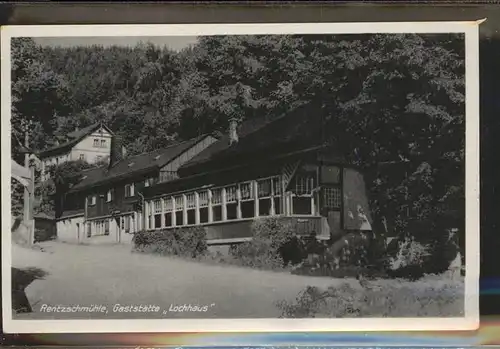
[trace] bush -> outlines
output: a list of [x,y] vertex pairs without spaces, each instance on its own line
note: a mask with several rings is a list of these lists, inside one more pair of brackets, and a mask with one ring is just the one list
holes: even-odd
[[250,241],[237,246],[231,250],[231,257],[237,260],[239,265],[256,268],[265,269],[282,269],[289,263],[285,263],[282,254],[282,247],[291,242],[295,238],[293,230],[290,224],[279,217],[265,217],[267,218],[256,219],[252,224],[253,239]]
[[430,255],[430,247],[421,243],[416,241],[413,237],[408,237],[398,242],[398,250],[394,256],[389,257],[389,269],[394,270],[411,266],[419,265],[423,265],[427,260]]
[[294,302],[281,301],[278,305],[282,312],[281,317],[289,318],[322,317],[333,318],[356,317],[418,317],[423,316],[428,317],[463,316],[464,306],[464,291],[463,282],[446,283],[432,282],[406,282],[399,280],[392,280],[390,284],[370,286],[357,288],[348,283],[344,283],[336,287],[332,286],[325,290],[309,286],[299,294]]
[[201,227],[189,227],[187,228],[179,228],[150,231],[142,231],[135,234],[133,239],[134,247],[136,251],[165,255],[183,256],[185,257],[196,258],[207,253],[206,231]]

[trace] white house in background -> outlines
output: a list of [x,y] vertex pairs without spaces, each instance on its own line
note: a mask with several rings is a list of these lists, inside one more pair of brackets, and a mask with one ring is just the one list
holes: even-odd
[[40,160],[40,168],[42,181],[49,179],[49,175],[47,171],[49,166],[63,163],[67,161],[84,160],[89,163],[95,163],[109,158],[111,149],[111,141],[113,137],[113,132],[105,125],[101,121],[85,128],[76,130],[68,134],[63,142],[58,145],[40,152],[37,156]]

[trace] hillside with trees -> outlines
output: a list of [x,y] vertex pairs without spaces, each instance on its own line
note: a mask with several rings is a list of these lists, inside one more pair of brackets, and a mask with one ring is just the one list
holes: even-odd
[[131,47],[40,47],[28,38],[15,38],[12,42],[12,90],[13,158],[19,158],[19,143],[27,129],[30,134],[30,147],[39,150],[51,145],[61,136],[77,127],[84,127],[102,119],[117,134],[123,137],[129,154],[143,153],[214,130],[226,132],[228,118],[243,120],[264,116],[271,119],[307,103],[324,116],[325,141],[337,144],[350,160],[365,171],[376,229],[382,231],[388,225],[393,230],[423,238],[444,234],[446,227],[464,228],[465,86],[464,39],[459,35],[400,35],[217,36],[200,38],[197,44],[178,52],[148,44]]

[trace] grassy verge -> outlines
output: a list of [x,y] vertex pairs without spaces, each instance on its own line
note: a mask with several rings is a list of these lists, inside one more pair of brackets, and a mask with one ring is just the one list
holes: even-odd
[[464,286],[463,279],[454,281],[441,279],[441,276],[429,275],[416,282],[411,282],[400,280],[376,280],[355,288],[346,282],[341,286],[320,289],[316,287],[307,287],[292,301],[282,301],[277,304],[282,312],[282,318],[307,318],[314,317],[318,318],[373,317],[454,317],[463,316],[464,308]]

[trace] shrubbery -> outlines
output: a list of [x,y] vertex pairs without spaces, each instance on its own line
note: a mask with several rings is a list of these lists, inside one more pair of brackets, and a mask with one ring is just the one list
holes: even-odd
[[207,251],[206,232],[202,227],[189,227],[185,228],[179,228],[150,231],[142,231],[135,234],[133,239],[135,251],[145,252],[163,255],[170,255],[194,258],[204,255]]
[[231,250],[231,256],[234,261],[230,264],[238,264],[244,266],[265,269],[281,269],[286,266],[281,253],[281,248],[287,243],[294,239],[294,234],[293,227],[286,221],[278,217],[265,217],[267,218],[256,219],[252,224],[253,239],[237,246]]
[[326,290],[322,290],[315,287],[308,287],[298,295],[297,300],[290,302],[284,300],[277,305],[282,311],[282,317],[288,318],[333,317],[339,318],[348,317],[417,317],[424,316],[428,317],[463,316],[464,306],[464,290],[462,281],[438,283],[434,280],[425,280],[411,283],[394,280],[389,283],[382,281],[382,285],[374,285],[370,288],[366,287],[354,287],[348,282],[336,287],[332,286]]

